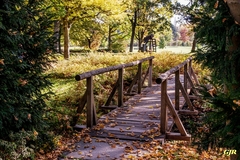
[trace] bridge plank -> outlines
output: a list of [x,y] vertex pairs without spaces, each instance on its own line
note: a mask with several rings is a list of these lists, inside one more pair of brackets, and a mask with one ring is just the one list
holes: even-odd
[[[91,131],[91,135],[95,137],[104,137],[122,139],[126,140],[130,140],[147,141],[156,138],[164,140],[165,135],[161,135],[160,130],[160,123],[161,123],[160,119],[161,105],[160,107],[161,101],[161,84],[153,84],[152,87],[148,87],[144,89],[141,94],[138,94],[132,97],[126,102],[124,103],[123,107],[119,107],[113,110],[107,114],[102,116],[98,120],[98,125],[94,127]],[[168,83],[168,87],[167,93],[172,101],[175,97],[175,86],[174,88],[175,79],[172,77],[170,77]],[[169,132],[173,126],[174,122],[169,110],[167,110],[168,114],[167,118],[168,120],[166,124],[166,131]],[[181,107],[185,102],[184,98],[180,96],[180,101],[179,103]]]

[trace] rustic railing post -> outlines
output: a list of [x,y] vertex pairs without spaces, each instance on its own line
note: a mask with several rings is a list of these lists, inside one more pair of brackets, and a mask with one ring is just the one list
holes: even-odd
[[149,62],[149,76],[148,83],[148,87],[151,87],[152,85],[152,72],[153,66],[152,68],[153,64],[152,61],[154,60],[150,59]]
[[160,125],[160,130],[161,134],[165,134],[166,133],[167,121],[167,105],[166,101],[167,95],[166,97],[167,93],[167,79],[165,80],[161,83],[161,116],[160,120],[161,119],[160,123],[161,127]]
[[184,88],[187,92],[187,73],[188,69],[188,65],[187,62],[184,66]]
[[142,63],[141,61],[138,65],[138,94],[141,94],[142,82]]
[[192,77],[192,73],[193,75],[192,70],[192,60],[190,58],[188,71],[190,76],[191,77]]
[[122,68],[118,70],[118,81],[119,85],[118,90],[118,107],[121,107],[123,104],[123,68]]
[[91,127],[89,128],[93,127],[93,122],[94,104],[93,89],[93,77],[91,76],[87,78],[87,127]]
[[177,70],[175,73],[175,109],[178,110],[179,110],[180,101],[179,98],[179,90],[180,86],[179,88],[179,82],[178,84],[180,77],[180,70]]
[[[124,68],[130,67],[138,65],[138,69],[137,74],[132,82],[136,82],[130,85],[130,90],[127,92],[131,91],[133,85],[137,83],[138,87],[138,94],[141,94],[141,89],[143,85],[142,74],[142,63],[146,61],[149,61],[149,69],[146,74],[146,77],[149,72],[151,72],[150,75],[149,85],[152,85],[150,80],[152,79],[152,62],[153,56],[149,57],[143,59],[128,63],[124,64],[119,64],[119,65],[102,68],[82,73],[75,76],[75,79],[78,81],[85,79],[86,79],[87,87],[86,93],[84,94],[83,99],[80,104],[77,110],[78,114],[82,111],[85,105],[83,104],[87,103],[86,108],[87,106],[87,127],[93,127],[93,125],[96,125],[97,121],[96,111],[95,107],[93,91],[93,76],[101,74],[107,72],[115,71],[118,70],[118,79],[105,105],[105,106],[109,106],[114,95],[117,89],[118,89],[118,107],[123,106],[123,74]],[[73,122],[74,125],[76,123],[79,116],[75,116]]]

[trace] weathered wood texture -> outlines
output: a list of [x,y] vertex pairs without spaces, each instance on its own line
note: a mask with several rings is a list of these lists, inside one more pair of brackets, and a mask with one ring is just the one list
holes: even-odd
[[154,57],[153,56],[149,56],[151,57],[144,58],[140,60],[124,64],[121,64],[113,66],[108,67],[95,70],[89,71],[90,72],[85,72],[81,74],[76,75],[75,78],[78,81],[85,79],[89,77],[97,75],[108,72],[121,69],[123,68],[127,68],[130,67],[135,66],[146,61],[154,59]]
[[[87,105],[87,127],[94,127],[92,126],[96,124],[96,121],[97,117],[96,117],[93,90],[94,85],[93,84],[93,80],[95,75],[104,74],[102,73],[118,70],[118,78],[116,83],[111,92],[107,101],[104,106],[101,107],[105,108],[109,107],[111,102],[117,90],[118,92],[118,107],[122,107],[123,105],[123,95],[124,97],[123,88],[124,88],[123,84],[124,80],[123,78],[124,68],[135,66],[137,65],[138,66],[137,73],[133,81],[128,90],[127,94],[132,94],[132,88],[137,82],[137,94],[141,94],[142,87],[148,75],[149,80],[148,81],[148,86],[151,87],[152,85],[152,61],[154,57],[150,56],[151,57],[144,58],[130,63],[117,65],[90,71],[74,76],[77,81],[85,79],[87,79],[87,89],[80,102],[80,104],[77,109],[77,114],[73,119],[71,125],[75,126],[77,123],[79,116],[79,115],[83,110],[83,109],[86,103]],[[146,62],[144,61],[149,61],[149,66],[144,77],[145,78],[142,78],[143,72],[142,67],[142,63]]]
[[[185,61],[177,66],[172,68],[159,76],[160,77],[156,79],[156,83],[160,84],[162,85],[161,90],[161,128],[160,130],[162,134],[166,134],[167,132],[167,114],[166,109],[170,110],[170,112],[177,127],[179,131],[181,136],[180,138],[181,138],[185,136],[188,140],[190,136],[187,133],[178,115],[179,114],[187,114],[194,115],[199,114],[194,109],[194,105],[190,96],[189,97],[189,92],[192,91],[197,97],[198,93],[194,86],[199,85],[199,83],[196,76],[193,71],[191,57]],[[175,99],[174,97],[173,101],[167,91],[168,84],[169,78],[174,75],[175,77]],[[188,109],[186,110],[181,110],[180,97],[180,92],[178,91],[181,91],[181,96],[184,97],[184,100],[188,107]],[[182,80],[180,76],[180,71],[183,67],[183,73]],[[171,134],[167,136],[170,137],[176,137],[176,135],[172,134],[171,136]]]
[[[197,78],[192,69],[191,58],[189,58],[185,61],[177,66],[160,75],[156,81],[158,84],[152,85],[151,78],[152,80],[152,56],[138,61],[124,65],[129,66],[138,65],[137,73],[128,91],[127,91],[130,95],[133,85],[137,85],[137,94],[131,98],[127,102],[123,102],[123,65],[114,66],[89,72],[79,75],[79,79],[87,78],[87,90],[83,97],[87,98],[87,101],[82,100],[83,103],[87,103],[87,127],[91,127],[91,136],[133,140],[144,141],[155,139],[162,139],[163,141],[166,139],[185,140],[190,141],[191,137],[186,131],[178,115],[181,114],[187,114],[194,115],[199,114],[194,110],[194,106],[189,95],[190,91],[197,96],[198,94],[194,86],[199,84]],[[105,105],[105,107],[115,108],[110,106],[110,102],[118,88],[118,107],[106,115],[102,116],[99,120],[96,119],[96,115],[93,96],[93,76],[102,73],[111,71],[114,70],[118,70],[118,79]],[[149,61],[149,66],[147,72],[149,75],[149,79],[148,87],[142,90],[143,81],[145,80],[146,76],[142,76],[142,62],[147,60]],[[180,133],[172,133],[171,130],[175,123]],[[183,104],[187,104],[188,108],[183,110]],[[77,110],[82,110],[83,106],[81,104]],[[185,73],[180,74],[181,67]]]
[[[121,139],[142,141],[146,141],[154,139],[161,139],[164,141],[167,135],[160,132],[161,116],[162,109],[161,106],[161,85],[155,84],[151,87],[148,87],[144,89],[142,93],[134,96],[124,103],[125,107],[117,108],[106,115],[99,118],[97,125],[92,128],[91,135],[95,137],[105,137]],[[170,99],[174,101],[175,95],[175,78],[169,78],[168,83],[167,89],[167,93]],[[166,133],[170,132],[173,125],[174,124],[173,117],[169,110],[166,109]],[[180,138],[174,134],[170,134],[169,137],[173,137],[176,139],[190,140],[185,136],[189,137],[184,128],[181,128],[184,134],[179,134]],[[184,102],[184,98],[180,96],[180,106],[183,106]],[[173,109],[175,111],[170,111],[176,113],[173,115],[177,117],[177,112]],[[183,78],[181,75],[181,81]],[[181,123],[180,119],[178,123]]]

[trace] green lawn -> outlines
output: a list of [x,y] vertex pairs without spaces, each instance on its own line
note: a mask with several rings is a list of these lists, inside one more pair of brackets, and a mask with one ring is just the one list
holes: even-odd
[[[167,46],[163,49],[159,49],[158,47],[157,52],[158,53],[163,52],[170,51],[174,53],[186,54],[191,52],[191,46]],[[138,52],[138,47],[134,47],[133,53],[134,52]],[[128,49],[125,51],[129,51],[129,47]]]
[[169,51],[176,53],[181,53],[185,54],[186,53],[190,53],[191,51],[191,46],[167,46],[163,49],[158,49],[158,52]]

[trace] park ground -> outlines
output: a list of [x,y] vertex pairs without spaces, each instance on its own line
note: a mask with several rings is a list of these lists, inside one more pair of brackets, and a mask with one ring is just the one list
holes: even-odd
[[[144,155],[141,157],[135,157],[131,156],[123,158],[128,159],[168,159],[172,160],[177,159],[195,159],[218,160],[225,160],[230,159],[229,156],[224,155],[224,148],[210,148],[207,150],[199,150],[198,146],[191,143],[187,143],[182,141],[169,141],[164,144],[156,143],[145,143],[142,147],[143,150],[150,147],[150,151]],[[86,145],[91,142],[92,139],[86,130],[76,131],[67,132],[66,134],[58,136],[57,145],[56,149],[50,152],[40,151],[37,155],[37,160],[50,159],[58,159],[59,157],[63,159],[70,159],[72,157],[64,158],[64,154],[76,151],[76,144],[82,141],[86,141]],[[190,53],[191,47],[166,47],[166,48],[158,50],[158,53],[164,53],[169,51],[172,53],[181,53],[183,54]],[[90,153],[82,157],[82,159],[87,159],[91,158],[91,153]],[[123,153],[128,152],[129,147],[126,147]],[[70,73],[63,73],[65,78]],[[111,145],[110,148],[116,147],[116,145]],[[68,64],[65,60],[63,62]],[[94,150],[94,147],[90,150]],[[101,155],[102,158],[105,155]],[[70,83],[75,83],[74,81]],[[111,158],[110,156],[106,158]],[[60,88],[63,89],[64,87]],[[63,74],[58,74],[61,75]],[[60,92],[59,88],[58,89]],[[81,154],[83,153],[78,153]]]

